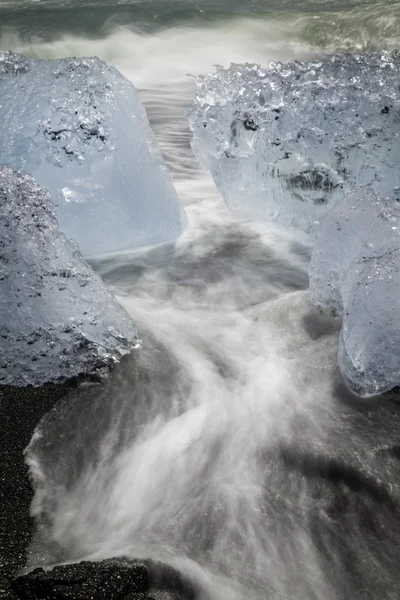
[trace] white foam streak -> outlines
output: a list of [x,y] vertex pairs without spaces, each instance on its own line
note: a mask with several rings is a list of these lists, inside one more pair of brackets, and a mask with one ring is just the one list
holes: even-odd
[[26,41],[21,39],[14,33],[3,34],[0,47],[31,55],[40,58],[60,58],[72,56],[97,56],[114,65],[140,89],[161,88],[182,83],[189,72],[194,75],[212,70],[215,64],[228,65],[232,62],[259,62],[265,65],[271,60],[287,60],[294,57],[305,58],[312,55],[312,49],[296,40],[296,23],[275,20],[237,19],[209,27],[174,27],[151,35],[128,28],[118,28],[102,39],[89,39],[73,36],[65,36],[54,42],[42,42],[37,39]]

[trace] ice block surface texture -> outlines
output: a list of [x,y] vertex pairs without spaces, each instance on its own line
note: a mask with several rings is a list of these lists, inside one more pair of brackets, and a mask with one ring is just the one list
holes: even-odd
[[400,203],[389,197],[381,197],[370,189],[360,187],[338,201],[332,209],[313,230],[314,247],[309,269],[312,300],[318,307],[331,309],[334,313],[342,315],[343,321],[339,342],[339,367],[349,387],[363,397],[387,391],[400,384]]
[[99,256],[175,239],[181,232],[181,208],[167,168],[149,125],[145,110],[133,85],[116,70],[97,58],[50,60],[29,59],[9,52],[0,52],[0,163],[28,172],[50,191],[57,208],[57,214],[61,230],[70,238],[77,242],[84,256]]
[[59,382],[81,374],[90,374],[103,370],[139,345],[138,331],[131,318],[104,285],[101,279],[82,258],[77,246],[60,233],[50,194],[29,175],[0,166],[0,384],[38,386],[46,382]]
[[360,185],[368,186],[383,195],[400,198],[400,76],[400,53],[385,53],[380,54],[335,56],[309,62],[271,63],[267,69],[251,64],[233,64],[230,68],[197,78],[197,94],[188,116],[193,136],[193,148],[199,159],[210,171],[218,188],[229,207],[252,219],[275,220],[286,226],[294,226],[306,231],[345,193]]

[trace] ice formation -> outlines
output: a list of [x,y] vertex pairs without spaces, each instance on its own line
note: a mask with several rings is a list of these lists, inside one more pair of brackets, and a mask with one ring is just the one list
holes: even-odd
[[39,386],[47,381],[60,381],[82,374],[92,373],[108,366],[138,345],[137,329],[129,316],[105,287],[102,281],[83,260],[77,246],[68,240],[59,229],[51,197],[30,175],[0,166],[0,384]]
[[343,320],[339,343],[339,367],[349,387],[362,397],[388,391],[400,383],[400,203],[388,197],[380,197],[370,189],[360,187],[339,201],[313,230],[314,247],[309,270],[312,299],[317,306],[330,308],[334,313],[342,314]]
[[0,162],[32,174],[38,182],[49,190],[57,207],[57,214],[61,230],[79,244],[82,253],[86,256],[98,256],[174,239],[181,233],[181,208],[168,171],[149,125],[145,110],[139,100],[134,86],[115,69],[96,58],[52,60],[34,60],[8,52],[0,52]]
[[253,64],[233,65],[197,80],[197,95],[188,117],[194,137],[193,148],[199,158],[211,172],[218,188],[229,207],[253,219],[278,220],[282,225],[298,227],[306,231],[345,193],[360,185],[369,186],[381,194],[400,198],[400,93],[399,89],[400,53],[386,52],[381,54],[336,56],[311,62],[271,63],[267,70]]

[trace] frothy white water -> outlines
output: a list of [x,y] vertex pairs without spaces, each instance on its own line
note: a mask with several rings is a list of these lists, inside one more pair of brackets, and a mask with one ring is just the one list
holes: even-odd
[[[203,598],[262,600],[267,589],[270,598],[282,598],[297,590],[295,598],[333,598],[308,531],[284,515],[288,499],[282,486],[283,467],[277,456],[277,446],[290,440],[296,414],[307,419],[308,427],[318,432],[318,413],[331,410],[331,394],[335,381],[337,332],[311,309],[307,292],[292,292],[306,284],[306,256],[292,248],[297,241],[273,228],[240,221],[228,212],[217,195],[211,191],[204,199],[189,193],[187,230],[174,247],[156,248],[127,259],[97,265],[140,327],[145,346],[117,380],[113,380],[102,390],[82,390],[73,404],[57,410],[57,419],[41,426],[42,437],[35,437],[27,454],[37,487],[32,513],[44,524],[32,546],[31,567],[39,562],[97,559],[113,556],[148,557],[170,563],[201,583]],[[297,509],[303,515],[309,501],[306,493],[299,495]],[[81,412],[85,403],[93,406],[89,413]],[[66,437],[59,441],[60,426]]]
[[211,71],[215,64],[228,65],[232,62],[258,62],[266,64],[271,60],[288,60],[294,57],[305,58],[313,53],[312,47],[300,42],[295,34],[297,27],[296,22],[284,22],[273,20],[240,19],[223,23],[218,22],[208,27],[174,27],[150,35],[143,31],[119,27],[101,39],[89,39],[69,35],[53,42],[43,42],[39,39],[27,40],[21,39],[17,33],[4,31],[1,40],[1,47],[31,55],[38,58],[59,58],[71,56],[90,56],[95,55],[114,65],[140,89],[161,88],[182,83],[188,73],[196,74]]

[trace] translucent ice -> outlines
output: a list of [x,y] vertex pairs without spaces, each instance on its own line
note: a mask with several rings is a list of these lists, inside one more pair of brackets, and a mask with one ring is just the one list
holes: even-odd
[[400,383],[400,203],[392,199],[380,197],[371,190],[358,187],[354,192],[339,200],[313,231],[314,247],[309,270],[312,299],[317,306],[328,307],[335,313],[344,315],[339,344],[339,367],[350,388],[360,395],[365,396],[388,391]]
[[118,71],[96,58],[52,60],[36,60],[6,52],[0,52],[0,163],[29,172],[50,191],[57,206],[57,214],[62,231],[77,242],[84,256],[95,256],[174,239],[181,233],[181,211],[178,199],[169,174],[149,125],[146,114],[135,89]]
[[189,115],[190,126],[194,136],[193,147],[197,155],[210,171],[228,206],[251,218],[280,221],[283,225],[295,226],[307,231],[343,194],[358,185],[367,185],[384,195],[400,198],[400,88],[400,53],[395,52],[371,55],[338,56],[310,62],[272,63],[265,69],[253,64],[235,65],[197,80],[197,95]]
[[76,245],[70,242],[59,229],[51,197],[30,175],[0,166],[0,384],[39,386],[47,381],[61,381],[83,373],[93,373],[113,363],[139,344],[137,329],[129,316],[105,287],[102,281],[83,260]]

